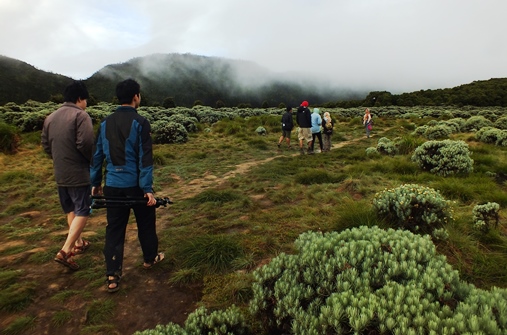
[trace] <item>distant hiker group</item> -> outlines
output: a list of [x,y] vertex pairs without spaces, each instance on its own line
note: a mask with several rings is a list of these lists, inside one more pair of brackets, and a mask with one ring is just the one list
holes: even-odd
[[[308,101],[303,101],[297,109],[296,120],[298,127],[297,134],[299,142],[300,153],[305,154],[304,145],[306,141],[306,152],[310,155],[315,153],[314,147],[316,138],[319,142],[320,152],[327,152],[331,150],[332,146],[331,140],[335,124],[335,122],[331,117],[329,112],[325,112],[321,118],[321,112],[319,108],[314,108],[312,113],[308,107]],[[277,145],[280,150],[283,141],[285,140],[288,149],[291,149],[291,133],[294,127],[293,116],[293,109],[289,105],[286,110],[281,119],[282,129],[282,134],[279,139]],[[368,107],[366,108],[362,123],[365,128],[366,136],[369,139],[373,123],[372,116]]]
[[[332,137],[335,122],[327,111],[322,119],[319,108],[314,108],[312,113],[308,107],[308,101],[303,101],[297,110],[296,118],[296,122],[298,126],[298,132],[297,134],[299,142],[300,153],[305,154],[304,144],[306,143],[307,154],[311,155],[315,153],[314,146],[316,138],[319,142],[320,152],[326,152],[331,150],[331,135]],[[282,134],[278,142],[278,148],[280,148],[283,141],[285,139],[288,149],[291,149],[290,140],[291,132],[294,127],[293,118],[292,107],[288,107],[282,117]]]

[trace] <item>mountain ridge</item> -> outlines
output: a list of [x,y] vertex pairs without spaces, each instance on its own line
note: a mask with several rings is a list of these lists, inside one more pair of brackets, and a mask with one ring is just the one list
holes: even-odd
[[[282,104],[297,106],[303,100],[308,100],[313,105],[335,106],[339,107],[366,106],[374,100],[376,104],[405,106],[424,105],[440,105],[445,104],[487,106],[494,105],[507,106],[507,78],[493,78],[443,89],[423,90],[395,95],[385,91],[371,92],[356,90],[344,87],[334,87],[327,83],[309,80],[297,73],[275,73],[251,61],[188,54],[172,53],[167,54],[157,53],[145,56],[132,58],[126,62],[106,65],[84,81],[94,99],[109,102],[115,101],[115,87],[117,82],[129,78],[134,78],[141,83],[144,105],[161,105],[169,98],[177,106],[190,107],[197,103],[214,107],[220,105],[232,107],[240,105],[256,107],[266,106],[273,107]],[[44,101],[55,100],[61,95],[66,85],[72,81],[70,77],[40,70],[25,62],[0,55],[0,105],[12,102],[20,104],[30,100]]]

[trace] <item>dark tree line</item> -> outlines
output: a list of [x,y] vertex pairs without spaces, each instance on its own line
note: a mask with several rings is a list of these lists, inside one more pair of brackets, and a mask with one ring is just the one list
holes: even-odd
[[332,103],[327,103],[326,106],[331,107],[344,107],[342,108],[363,106],[367,107],[380,106],[462,106],[467,105],[483,107],[488,106],[507,106],[507,78],[496,78],[484,81],[475,81],[469,84],[461,85],[453,88],[430,90],[422,90],[409,93],[403,93],[398,95],[394,95],[389,92],[383,91],[370,92],[364,99],[356,100],[339,101]]

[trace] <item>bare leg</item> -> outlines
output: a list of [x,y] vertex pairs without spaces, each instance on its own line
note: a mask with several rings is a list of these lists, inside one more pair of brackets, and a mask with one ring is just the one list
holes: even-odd
[[[87,222],[88,216],[75,216],[73,211],[67,215],[69,227],[69,232],[66,240],[64,245],[61,249],[66,253],[70,253],[74,247],[77,241],[78,246],[83,244],[81,234]],[[81,243],[78,242],[81,241]]]

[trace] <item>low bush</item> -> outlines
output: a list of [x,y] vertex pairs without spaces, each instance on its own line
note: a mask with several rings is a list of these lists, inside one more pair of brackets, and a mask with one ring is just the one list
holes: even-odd
[[499,211],[500,207],[498,203],[494,202],[490,202],[480,205],[476,205],[473,209],[473,222],[476,228],[483,231],[487,232],[493,225],[497,228],[499,221]]
[[475,135],[476,139],[482,142],[487,143],[503,146],[507,145],[507,130],[498,129],[493,127],[484,127],[477,131]]
[[466,120],[464,125],[462,131],[467,132],[477,131],[484,127],[491,127],[493,126],[493,122],[487,119],[483,116],[475,115],[477,116],[473,116]]
[[229,334],[234,335],[249,334],[253,334],[247,325],[245,319],[238,307],[232,306],[224,311],[220,310],[211,312],[202,306],[189,315],[183,327],[173,323],[165,325],[158,325],[155,329],[135,332],[134,335],[185,335],[208,334]]
[[183,125],[178,123],[173,122],[161,121],[157,121],[152,124],[152,131],[154,143],[160,144],[179,143],[186,143],[188,140],[188,135],[187,131]]
[[465,334],[504,334],[507,330],[507,290],[494,288],[490,291],[482,290],[461,280],[458,274],[437,251],[429,236],[419,236],[403,230],[360,227],[344,231],[327,233],[311,232],[302,234],[295,242],[298,253],[293,255],[281,254],[266,265],[254,272],[253,298],[250,304],[250,311],[261,323],[266,334]]
[[378,153],[385,155],[393,156],[398,153],[398,150],[396,144],[391,140],[385,137],[381,137],[378,141],[376,149],[377,149]]
[[179,114],[174,114],[167,119],[171,122],[179,123],[179,124],[183,125],[187,132],[195,132],[198,130],[197,125],[198,121],[197,118],[193,117],[186,116]]
[[452,210],[450,202],[444,198],[439,192],[433,189],[415,184],[406,184],[399,187],[385,190],[376,194],[373,200],[373,205],[380,217],[393,224],[399,227],[413,231],[429,232],[442,227],[452,219]]
[[449,135],[452,134],[453,130],[452,128],[446,125],[440,124],[436,124],[438,125],[427,127],[424,133],[424,136],[428,139],[433,140],[440,139],[449,138]]
[[507,116],[503,116],[498,118],[494,121],[494,127],[499,129],[506,130],[507,130]]
[[473,171],[473,160],[470,156],[471,154],[466,143],[462,141],[442,140],[444,141],[429,141],[416,148],[411,158],[415,162],[423,169],[432,173],[443,176],[460,173],[469,173]]
[[367,156],[378,156],[380,154],[376,147],[369,147],[365,149],[365,152]]
[[18,146],[21,139],[19,135],[16,127],[0,122],[0,152],[7,154],[11,154],[16,152]]

